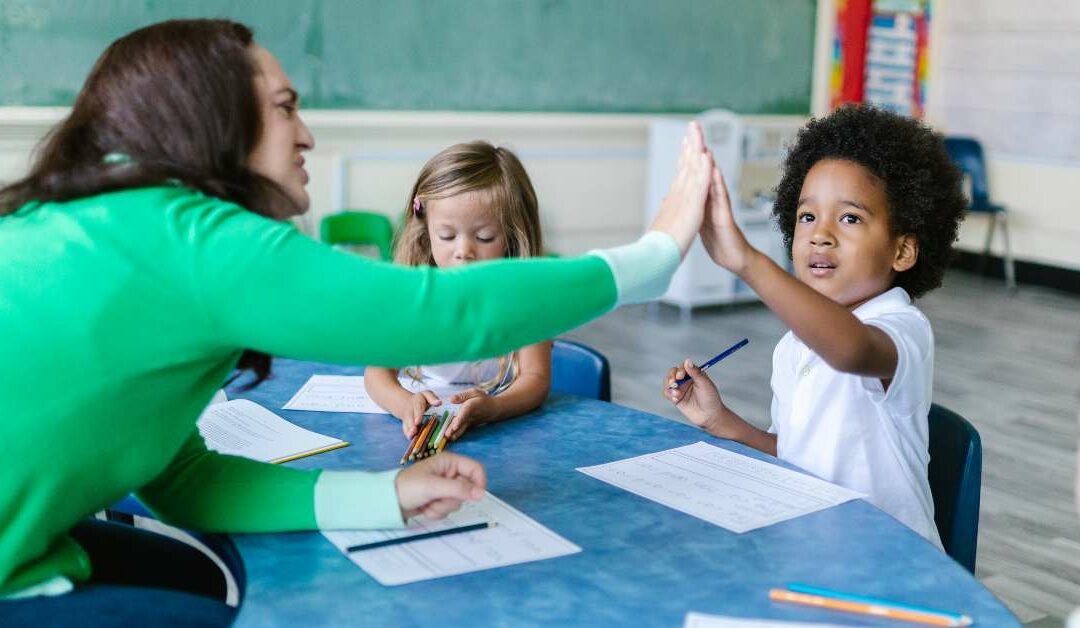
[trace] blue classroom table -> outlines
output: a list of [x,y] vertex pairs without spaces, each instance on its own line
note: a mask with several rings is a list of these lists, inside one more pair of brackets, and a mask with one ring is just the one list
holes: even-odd
[[[604,625],[681,626],[688,611],[759,618],[871,625],[899,625],[867,617],[770,602],[768,589],[796,582],[966,613],[980,626],[1019,626],[1015,617],[968,572],[909,529],[862,499],[745,534],[736,534],[576,472],[576,467],[598,464],[702,441],[767,461],[777,460],[738,444],[714,438],[689,426],[614,404],[555,394],[540,410],[523,417],[469,431],[451,450],[481,460],[489,473],[489,491],[582,548],[583,552],[569,556],[394,587],[383,587],[345,557],[319,533],[232,535],[246,567],[247,588],[236,626],[378,625],[383,626]],[[361,375],[363,369],[275,359],[273,378],[248,393],[238,390],[242,380],[228,387],[229,398],[248,398],[304,427],[350,441],[352,446],[288,463],[298,468],[395,469],[406,443],[398,421],[391,416],[294,411],[280,409],[312,374]]]

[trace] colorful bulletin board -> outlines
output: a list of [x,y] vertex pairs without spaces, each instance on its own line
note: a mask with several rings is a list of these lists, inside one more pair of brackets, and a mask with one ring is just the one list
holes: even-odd
[[923,114],[926,90],[929,22],[930,16],[930,0],[837,0],[832,70],[830,84],[830,101],[832,109],[846,102],[868,102],[901,114],[919,117]]

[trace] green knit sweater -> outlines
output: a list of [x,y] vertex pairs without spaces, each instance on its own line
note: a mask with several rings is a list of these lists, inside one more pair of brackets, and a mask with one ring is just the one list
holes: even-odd
[[[206,531],[286,531],[329,527],[318,511],[320,472],[270,465],[208,451],[194,426],[199,413],[232,370],[244,347],[303,360],[400,366],[488,357],[555,336],[611,309],[626,291],[665,285],[679,259],[673,241],[661,242],[654,271],[618,280],[619,249],[573,259],[490,262],[450,271],[392,266],[334,250],[302,235],[291,225],[265,219],[237,206],[179,186],[127,190],[61,203],[31,203],[0,222],[0,595],[61,576],[80,581],[91,573],[87,555],[66,533],[81,519],[133,491],[162,521]],[[323,483],[324,496],[344,503],[344,511],[324,515],[330,526],[373,527],[401,523],[391,474],[372,474],[374,488],[344,474]]]

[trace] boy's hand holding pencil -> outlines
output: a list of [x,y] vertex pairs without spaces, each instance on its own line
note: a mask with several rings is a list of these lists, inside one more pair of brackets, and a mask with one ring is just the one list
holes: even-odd
[[711,359],[700,368],[687,358],[683,364],[669,370],[664,383],[664,394],[679,410],[688,419],[695,425],[704,429],[714,435],[726,438],[731,438],[729,427],[733,414],[724,404],[716,386],[704,371],[720,362],[748,344],[748,339],[743,339]]
[[[727,409],[723,402],[716,386],[708,376],[690,360],[686,359],[682,365],[670,369],[665,380],[664,387],[665,394],[681,413],[695,425],[713,433],[714,423],[717,423]],[[677,381],[688,377],[688,381],[677,387],[672,387]]]

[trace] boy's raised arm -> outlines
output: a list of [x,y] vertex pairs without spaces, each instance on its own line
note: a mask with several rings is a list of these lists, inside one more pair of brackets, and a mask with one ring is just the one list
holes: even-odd
[[884,331],[862,322],[848,309],[814,290],[788,273],[749,243],[735,222],[723,177],[718,169],[713,169],[709,200],[701,232],[702,240],[712,259],[719,265],[736,274],[752,288],[772,311],[791,328],[795,335],[837,371],[869,377],[888,379],[894,375],[897,363],[897,350],[891,339]]

